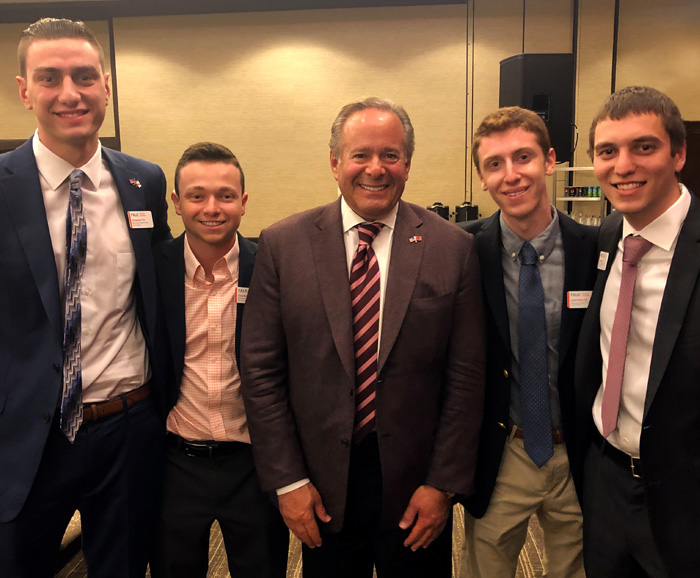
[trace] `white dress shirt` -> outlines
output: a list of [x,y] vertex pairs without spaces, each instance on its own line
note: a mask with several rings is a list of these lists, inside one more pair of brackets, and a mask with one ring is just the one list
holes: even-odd
[[[150,377],[148,353],[137,315],[133,288],[136,268],[135,258],[121,201],[112,176],[106,163],[101,157],[101,144],[95,154],[81,169],[85,174],[82,183],[83,207],[87,231],[87,254],[81,285],[81,350],[83,403],[103,401],[142,386]],[[69,196],[68,176],[76,168],[46,148],[35,133],[33,145],[55,260],[61,299],[64,293],[63,282],[66,254],[66,218]]]
[[623,247],[624,239],[629,235],[639,235],[653,244],[649,252],[644,255],[639,264],[634,294],[617,427],[606,440],[615,447],[633,456],[639,456],[639,447],[652,352],[661,305],[679,233],[690,207],[690,192],[681,184],[681,197],[661,215],[638,232],[624,218],[622,234],[604,291],[600,312],[601,333],[600,342],[602,357],[602,383],[593,404],[593,417],[598,430],[602,433],[602,399],[606,380],[612,329],[621,283]]

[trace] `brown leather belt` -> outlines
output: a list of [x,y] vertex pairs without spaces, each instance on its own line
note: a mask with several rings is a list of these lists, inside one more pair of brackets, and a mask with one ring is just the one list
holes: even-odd
[[111,416],[122,412],[132,407],[137,403],[149,397],[151,393],[151,383],[149,382],[144,385],[127,393],[102,402],[83,404],[83,423],[91,422]]
[[[552,439],[554,444],[559,444],[564,443],[564,436],[563,429],[560,428],[552,431]],[[512,425],[510,428],[510,436],[515,438],[522,439],[524,436],[522,428]]]

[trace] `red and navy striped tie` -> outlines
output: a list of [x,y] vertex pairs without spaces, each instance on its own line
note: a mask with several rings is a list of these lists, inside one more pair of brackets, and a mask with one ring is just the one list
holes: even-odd
[[383,225],[379,223],[365,223],[357,225],[359,244],[352,262],[350,277],[350,286],[352,303],[356,380],[355,384],[356,398],[356,408],[354,432],[354,440],[357,444],[370,432],[375,430],[375,412],[380,305],[380,273],[377,258],[371,245]]

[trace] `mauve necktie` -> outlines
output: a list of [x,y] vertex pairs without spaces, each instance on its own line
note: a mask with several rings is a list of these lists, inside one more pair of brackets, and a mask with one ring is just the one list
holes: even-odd
[[553,442],[549,398],[547,340],[543,287],[537,265],[538,258],[535,249],[526,241],[521,248],[521,264],[519,276],[519,308],[518,331],[521,402],[521,416],[525,451],[539,468],[553,456]]
[[354,345],[356,374],[355,389],[356,397],[355,401],[356,407],[354,433],[353,438],[356,443],[362,440],[367,434],[375,429],[375,398],[376,394],[380,291],[380,273],[376,256],[371,245],[383,225],[379,223],[362,223],[357,226],[359,237],[359,244],[351,265],[350,286],[352,305]]
[[602,410],[603,435],[606,439],[617,426],[620,398],[626,358],[627,354],[627,346],[634,292],[639,262],[644,255],[650,250],[653,244],[639,236],[628,235],[624,241],[620,290],[613,325],[610,344],[606,382],[603,397]]
[[70,195],[66,223],[66,260],[64,278],[64,323],[63,346],[63,387],[60,422],[61,429],[72,444],[83,419],[81,357],[81,309],[80,300],[81,278],[85,263],[87,244],[87,234],[83,208],[81,187],[84,173],[77,169],[70,174]]

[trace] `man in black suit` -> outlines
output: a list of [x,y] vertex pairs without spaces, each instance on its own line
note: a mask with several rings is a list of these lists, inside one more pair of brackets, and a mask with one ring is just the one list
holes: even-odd
[[[477,129],[473,144],[473,158],[484,190],[488,190],[501,210],[486,219],[462,225],[475,235],[486,305],[487,349],[487,385],[474,494],[466,498],[466,542],[461,575],[466,578],[514,577],[519,553],[524,544],[530,515],[536,514],[544,531],[547,575],[559,578],[583,576],[581,513],[570,469],[570,456],[574,446],[574,401],[573,378],[575,344],[594,277],[595,229],[580,225],[550,206],[545,179],[554,173],[555,157],[544,121],[533,112],[517,107],[506,107],[489,114]],[[539,308],[540,329],[530,323],[523,293],[519,293],[519,282],[525,281],[525,252],[530,249],[541,283],[544,307]],[[540,379],[534,381],[523,364],[533,331],[539,339]],[[543,406],[539,415],[533,415],[527,404],[539,397]],[[537,452],[538,443],[545,446],[544,454]]]
[[151,246],[169,237],[164,174],[158,166],[100,146],[98,136],[110,95],[109,74],[104,72],[104,55],[97,40],[81,21],[42,19],[23,31],[19,46],[19,94],[26,108],[35,112],[37,133],[16,150],[0,157],[0,319],[0,563],[2,577],[53,577],[61,537],[76,508],[82,513],[83,549],[91,577],[143,577],[155,528],[164,446],[162,422],[153,393],[151,347],[155,329],[157,294]]
[[160,345],[167,350],[161,358],[168,359],[165,402],[167,421],[167,445],[163,505],[157,551],[151,566],[153,577],[206,578],[211,524],[217,519],[222,532],[231,575],[237,578],[285,578],[289,534],[277,510],[261,490],[253,462],[246,417],[240,392],[239,362],[241,323],[258,246],[237,233],[248,199],[242,167],[230,149],[215,143],[201,142],[188,147],[177,164],[172,202],[185,227],[185,234],[157,246],[154,255],[164,314]]
[[593,119],[589,140],[596,175],[605,194],[617,211],[607,218],[600,228],[598,276],[579,340],[576,387],[581,457],[585,456],[584,485],[584,555],[587,574],[596,578],[627,576],[672,577],[696,577],[700,571],[697,525],[700,518],[699,435],[700,403],[700,203],[677,178],[686,161],[685,126],[678,108],[667,95],[648,87],[628,87],[609,96]]

